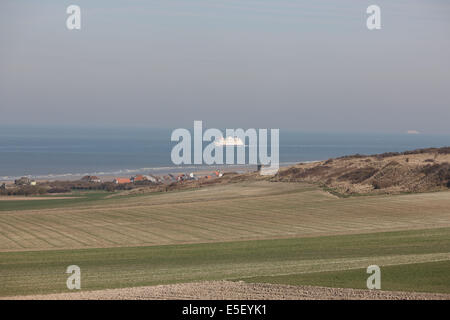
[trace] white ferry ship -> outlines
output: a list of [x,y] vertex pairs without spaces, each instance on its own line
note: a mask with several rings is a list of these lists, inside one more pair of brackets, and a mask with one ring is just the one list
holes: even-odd
[[218,139],[220,140],[215,141],[215,145],[218,146],[243,146],[244,144],[244,142],[239,138],[235,136],[236,137],[227,136],[229,137]]

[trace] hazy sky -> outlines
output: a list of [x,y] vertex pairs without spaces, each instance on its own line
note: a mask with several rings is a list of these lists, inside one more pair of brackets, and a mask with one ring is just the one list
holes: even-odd
[[[192,127],[194,120],[202,120],[210,127],[289,128],[308,131],[402,132],[416,130],[426,133],[450,133],[450,0],[355,0],[299,1],[274,0],[134,1],[126,0],[44,1],[0,0],[0,124],[58,124],[137,125],[168,127]],[[366,28],[366,7],[374,3],[381,7],[382,30],[370,31]],[[81,7],[81,31],[71,31],[66,28],[66,7],[74,3]]]

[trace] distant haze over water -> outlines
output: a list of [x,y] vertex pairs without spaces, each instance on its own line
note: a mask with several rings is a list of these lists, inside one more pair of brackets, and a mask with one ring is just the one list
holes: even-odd
[[[156,174],[168,172],[191,171],[198,169],[205,169],[205,166],[180,168],[172,164],[170,157],[171,150],[176,143],[169,140],[173,129],[137,128],[71,128],[53,127],[49,128],[9,127],[1,127],[0,132],[0,180],[11,180],[20,176],[28,175],[41,179],[70,179],[87,174],[127,176],[139,173],[152,173]],[[397,152],[421,148],[450,146],[450,135],[394,134],[306,133],[280,129],[280,165],[299,162],[321,160],[351,154],[374,154],[386,152]],[[213,165],[211,169],[218,167]]]

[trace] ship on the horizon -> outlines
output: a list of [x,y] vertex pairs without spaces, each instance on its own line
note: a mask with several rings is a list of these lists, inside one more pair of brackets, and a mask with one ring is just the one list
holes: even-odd
[[229,137],[223,138],[223,137],[214,142],[216,146],[243,146],[244,144],[244,142],[239,138],[235,136],[236,137],[227,136]]

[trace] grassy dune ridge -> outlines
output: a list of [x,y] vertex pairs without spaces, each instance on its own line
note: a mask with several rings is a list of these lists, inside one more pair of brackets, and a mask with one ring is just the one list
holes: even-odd
[[372,194],[416,192],[428,192],[440,190],[450,190],[450,147],[413,150],[400,153],[393,152],[374,155],[353,155],[311,163],[301,163],[291,167],[281,168],[273,180],[280,181],[297,181],[318,183],[339,195],[345,196],[363,194]]

